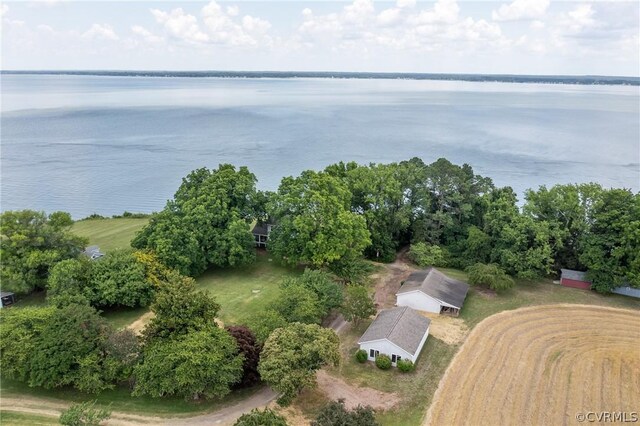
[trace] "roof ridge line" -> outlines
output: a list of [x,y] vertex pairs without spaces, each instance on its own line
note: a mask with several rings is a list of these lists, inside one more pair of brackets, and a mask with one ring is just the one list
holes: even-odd
[[395,329],[395,328],[409,307],[408,306],[404,306],[402,312],[403,313],[400,313],[395,321],[389,331],[385,337],[386,338],[388,339],[389,337]]

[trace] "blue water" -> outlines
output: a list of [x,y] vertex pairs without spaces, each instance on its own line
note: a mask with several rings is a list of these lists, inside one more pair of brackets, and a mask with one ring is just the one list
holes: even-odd
[[599,86],[403,80],[162,78],[43,75],[1,75],[1,209],[69,210],[76,219],[94,213],[108,215],[130,211],[150,212],[161,209],[190,169],[227,163],[248,166],[257,175],[261,189],[276,189],[281,178],[311,168],[318,169],[336,161],[391,162],[418,156],[429,162],[443,156],[457,163],[466,162],[499,185],[510,185],[518,192],[545,184],[595,181],[607,186],[640,189],[640,86]]

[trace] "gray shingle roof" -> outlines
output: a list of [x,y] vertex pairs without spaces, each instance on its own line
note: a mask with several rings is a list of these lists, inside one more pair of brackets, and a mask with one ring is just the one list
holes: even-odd
[[469,285],[465,283],[451,278],[434,268],[415,272],[411,274],[398,291],[398,294],[419,290],[429,296],[444,302],[458,308],[461,308],[468,292]]
[[0,297],[5,297],[14,295],[14,293],[12,292],[0,291]]
[[383,339],[387,339],[391,342],[413,355],[417,350],[421,341],[428,329],[430,324],[430,320],[408,307],[398,307],[380,311],[375,320],[373,321],[359,340],[360,343]]
[[589,282],[590,282],[587,277],[587,273],[585,272],[567,269],[561,269],[561,278],[580,281]]
[[268,235],[268,224],[264,222],[257,222],[251,232],[255,235]]

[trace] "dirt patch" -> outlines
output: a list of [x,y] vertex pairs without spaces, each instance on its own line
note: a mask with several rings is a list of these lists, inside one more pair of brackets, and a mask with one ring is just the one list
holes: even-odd
[[431,322],[429,330],[429,334],[450,345],[456,345],[462,342],[466,337],[470,330],[461,318],[454,317],[425,312],[420,312],[420,314],[430,319]]
[[450,365],[441,381],[427,415],[425,425],[453,424],[478,426],[504,424],[532,425],[549,424],[573,424],[576,413],[595,412],[631,412],[640,406],[640,381],[637,373],[640,369],[640,312],[636,311],[585,305],[558,304],[532,307],[503,312],[486,318],[473,329]]
[[279,414],[285,417],[288,425],[293,426],[309,426],[310,422],[303,414],[300,410],[294,407],[283,408],[276,405],[277,404],[272,404],[270,408],[274,409]]
[[472,291],[474,291],[484,297],[488,299],[491,299],[496,297],[497,295],[496,291],[491,289],[480,287],[474,287]]
[[404,261],[402,257],[398,257],[395,262],[383,266],[384,270],[383,273],[375,274],[379,277],[376,280],[374,301],[378,310],[394,307],[396,303],[396,294],[400,287],[402,282],[407,279],[410,274],[416,270],[415,268]]
[[155,315],[152,311],[146,313],[141,316],[126,328],[130,330],[139,335],[141,335],[144,329],[147,324]]
[[368,405],[377,410],[388,410],[395,406],[400,400],[398,396],[392,393],[384,392],[369,388],[353,386],[347,383],[343,380],[330,375],[325,370],[319,370],[317,376],[318,388],[332,400],[344,399],[346,407],[350,409],[360,405],[364,406]]

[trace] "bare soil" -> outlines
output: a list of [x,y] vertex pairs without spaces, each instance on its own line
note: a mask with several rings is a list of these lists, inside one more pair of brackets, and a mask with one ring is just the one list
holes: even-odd
[[392,393],[384,392],[365,387],[359,387],[351,385],[339,378],[329,375],[325,370],[319,370],[317,376],[317,381],[319,389],[326,394],[328,398],[333,400],[344,399],[346,408],[352,409],[359,405],[366,406],[368,405],[378,410],[386,410],[392,408],[400,401],[399,397]]

